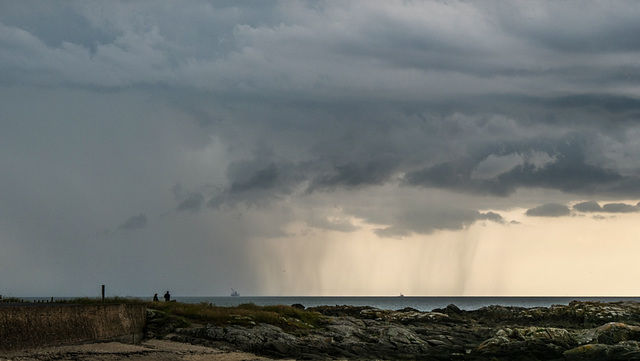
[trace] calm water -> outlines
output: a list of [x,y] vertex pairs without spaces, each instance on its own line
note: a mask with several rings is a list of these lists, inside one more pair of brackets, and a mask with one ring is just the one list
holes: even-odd
[[[303,297],[293,296],[282,297],[270,296],[248,296],[232,297],[228,296],[206,297],[188,297],[172,296],[172,300],[187,303],[208,303],[219,306],[234,306],[246,303],[252,303],[260,306],[301,304],[306,307],[343,305],[360,306],[370,306],[381,309],[397,310],[409,307],[422,311],[430,311],[437,308],[444,308],[451,303],[464,310],[474,310],[482,307],[494,305],[524,307],[528,308],[537,307],[548,307],[554,305],[566,305],[575,300],[608,302],[623,301],[631,301],[640,302],[640,297],[412,297],[408,296],[404,297],[311,297],[307,296]],[[31,297],[25,297],[25,301],[33,302],[37,301],[46,302],[49,298]],[[55,299],[73,299],[73,297],[59,297]],[[131,297],[141,299],[150,299],[150,297]]]
[[462,310],[472,310],[491,305],[526,307],[548,307],[552,305],[566,305],[573,300],[610,302],[621,301],[633,301],[640,302],[640,297],[407,297],[271,297],[259,297],[241,296],[239,297],[174,297],[178,302],[193,303],[199,303],[204,302],[219,306],[233,306],[245,303],[252,303],[260,306],[273,305],[290,305],[298,303],[308,307],[328,305],[332,306],[337,305],[370,306],[381,309],[396,310],[409,307],[422,311],[430,311],[436,308],[443,308],[450,304],[454,304]]

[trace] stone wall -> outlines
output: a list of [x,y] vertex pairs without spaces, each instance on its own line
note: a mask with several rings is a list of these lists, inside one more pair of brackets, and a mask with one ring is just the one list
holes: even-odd
[[49,305],[35,305],[0,307],[0,351],[24,349],[42,346],[78,343],[101,340],[116,340],[136,343],[141,340],[146,320],[146,307],[141,305]]

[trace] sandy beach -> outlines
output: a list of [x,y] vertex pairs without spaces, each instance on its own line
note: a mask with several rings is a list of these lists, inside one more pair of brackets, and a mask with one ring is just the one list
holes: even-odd
[[80,345],[54,346],[0,354],[0,361],[51,361],[75,360],[94,361],[116,361],[120,360],[139,361],[167,361],[171,360],[198,361],[264,361],[272,359],[257,356],[249,353],[231,352],[219,349],[163,340],[152,339],[145,341],[138,345],[127,344],[116,342],[84,344]]

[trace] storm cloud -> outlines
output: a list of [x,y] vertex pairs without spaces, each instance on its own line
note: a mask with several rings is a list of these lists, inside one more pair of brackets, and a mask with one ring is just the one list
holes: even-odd
[[526,216],[545,217],[560,217],[570,215],[571,212],[568,206],[560,204],[554,203],[548,203],[546,204],[532,208],[526,211]]
[[180,202],[177,207],[177,211],[186,211],[184,210],[196,211],[200,209],[204,203],[204,194],[196,193],[191,194],[185,199]]
[[585,201],[587,202],[582,202],[574,205],[572,209],[582,212],[601,212],[604,210],[603,209],[597,202],[593,201]]
[[613,213],[625,213],[638,212],[639,208],[636,206],[626,204],[622,203],[611,203],[603,205],[603,210],[604,212]]
[[624,203],[607,203],[602,206],[598,203],[594,201],[586,201],[574,205],[573,209],[580,212],[587,212],[618,213],[630,213],[639,211],[640,209],[637,205],[632,205]]
[[479,220],[488,220],[500,223],[503,219],[500,215],[492,212],[484,213],[472,210],[468,210],[445,207],[439,207],[429,210],[423,209],[420,211],[406,212],[400,215],[396,218],[393,226],[376,230],[375,233],[382,237],[400,238],[408,235],[412,233],[425,234],[429,234],[439,230],[461,230]]
[[[640,30],[640,5],[631,1],[496,2],[488,1],[261,1],[149,1],[97,3],[74,1],[55,3],[32,0],[0,4],[0,104],[3,110],[0,137],[0,190],[0,241],[7,252],[0,262],[19,258],[51,278],[21,292],[52,292],[64,282],[66,293],[89,293],[102,273],[109,283],[122,283],[122,292],[152,294],[168,287],[181,288],[187,294],[225,292],[232,286],[263,294],[260,247],[269,247],[271,239],[319,242],[320,235],[339,234],[347,239],[370,237],[378,242],[464,232],[476,226],[509,227],[527,223],[507,216],[514,208],[531,216],[556,217],[588,212],[633,214],[638,209],[629,202],[640,197],[640,96],[640,43],[634,35]],[[77,274],[84,261],[60,262],[80,254],[96,255],[95,274]],[[47,260],[32,249],[69,251]],[[94,236],[115,228],[107,242]],[[20,282],[0,278],[0,283],[20,288]],[[123,283],[123,274],[140,276]]]

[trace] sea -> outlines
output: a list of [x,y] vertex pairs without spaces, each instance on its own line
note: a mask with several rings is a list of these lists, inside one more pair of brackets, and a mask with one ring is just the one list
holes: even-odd
[[368,306],[385,310],[399,310],[409,307],[421,311],[431,311],[452,304],[463,310],[473,310],[492,305],[509,306],[530,308],[539,307],[549,307],[553,305],[567,305],[574,300],[607,302],[628,301],[640,302],[640,297],[468,297],[436,297],[394,296],[376,297],[372,296],[366,297],[332,297],[324,296],[320,297],[306,296],[302,297],[296,296],[277,297],[273,296],[242,296],[234,297],[229,296],[225,297],[171,297],[179,302],[190,303],[206,303],[218,306],[235,306],[250,303],[260,306],[301,304],[306,307],[346,305],[355,306]]
[[[408,307],[421,311],[430,311],[448,306],[452,304],[463,310],[474,310],[484,307],[494,305],[530,308],[541,307],[549,307],[553,305],[567,305],[574,300],[583,301],[610,302],[627,301],[640,302],[640,297],[616,297],[612,296],[596,297],[535,297],[455,296],[309,296],[239,296],[235,297],[229,296],[176,296],[172,295],[171,299],[179,302],[196,304],[203,303],[226,307],[244,304],[254,304],[259,306],[300,304],[306,307],[325,306],[368,306],[385,310],[400,310]],[[34,297],[24,297],[23,300],[27,302],[49,302],[50,298]],[[140,297],[128,296],[124,298],[151,300],[151,297]],[[63,299],[72,300],[77,297],[54,297],[59,300]]]

